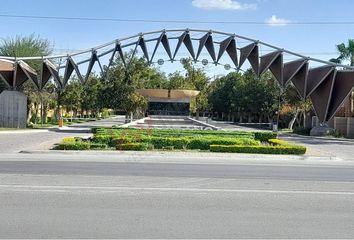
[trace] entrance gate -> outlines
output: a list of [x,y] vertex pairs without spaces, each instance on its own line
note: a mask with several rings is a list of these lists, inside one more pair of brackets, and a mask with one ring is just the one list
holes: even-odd
[[[289,84],[293,84],[302,98],[310,98],[313,104],[314,110],[321,123],[329,121],[335,114],[354,88],[354,68],[309,57],[253,39],[231,33],[209,30],[187,29],[175,29],[171,30],[162,30],[138,34],[129,37],[117,39],[113,41],[88,50],[70,54],[51,56],[24,57],[18,58],[0,56],[0,78],[14,91],[28,80],[32,81],[39,89],[43,89],[51,78],[61,89],[66,86],[74,71],[78,78],[85,84],[95,64],[104,72],[105,68],[101,65],[101,59],[109,55],[109,60],[106,66],[108,69],[118,55],[127,67],[130,59],[125,59],[125,50],[133,47],[133,56],[140,49],[147,61],[151,64],[157,63],[161,65],[166,61],[174,62],[181,47],[185,46],[191,58],[196,62],[200,62],[205,65],[210,61],[205,59],[200,60],[201,53],[205,48],[214,65],[223,65],[226,70],[240,70],[247,61],[258,77],[268,70],[272,73],[278,82],[280,87],[284,88]],[[25,63],[29,60],[41,61],[42,71],[38,74]],[[163,48],[168,59],[155,59],[158,48]],[[231,60],[232,64],[224,64],[220,62],[224,55]],[[288,63],[284,61],[285,54],[296,58]],[[85,73],[80,72],[79,65],[88,64]],[[261,56],[262,48],[267,48],[271,51]],[[63,65],[54,65],[59,60],[66,63]],[[74,60],[88,55],[86,59],[78,61]],[[314,63],[318,66],[310,67]],[[152,43],[152,48],[147,47]]]

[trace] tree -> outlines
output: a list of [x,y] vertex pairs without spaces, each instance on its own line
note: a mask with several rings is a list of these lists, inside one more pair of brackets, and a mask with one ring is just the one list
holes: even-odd
[[167,80],[164,74],[159,71],[159,69],[153,67],[148,64],[144,58],[133,57],[131,52],[124,57],[129,60],[129,64],[125,66],[121,58],[118,57],[107,71],[106,76],[102,83],[102,88],[99,95],[99,99],[104,107],[110,108],[112,109],[126,111],[127,116],[137,112],[138,109],[145,109],[147,103],[141,95],[135,93],[135,89],[154,88],[166,88],[168,84]]
[[74,118],[75,117],[76,117],[80,110],[82,110],[82,103],[84,88],[82,83],[77,79],[72,79],[62,92],[61,95],[61,101],[60,103],[64,106],[65,106],[67,112],[72,112]]
[[[19,57],[45,56],[52,53],[52,46],[49,40],[41,38],[33,34],[27,36],[17,36],[13,38],[7,38],[1,40],[0,49],[0,55],[4,56]],[[36,68],[33,62],[28,62],[32,67]],[[40,69],[35,69],[38,70]]]
[[234,119],[236,115],[239,117],[239,121],[242,122],[244,117],[247,117],[247,121],[250,122],[257,118],[260,121],[265,118],[269,121],[278,107],[278,103],[279,89],[273,77],[268,73],[264,74],[260,79],[250,70],[247,70],[244,74],[233,72],[225,76],[215,80],[211,85],[211,91],[209,95],[209,102],[211,103],[213,111],[219,114],[221,113],[223,119],[225,114],[228,114],[230,118]]
[[208,93],[209,79],[207,75],[205,73],[204,69],[200,68],[196,68],[193,64],[192,59],[188,58],[186,58],[182,60],[183,68],[187,71],[186,76],[184,82],[185,82],[184,87],[185,89],[189,89],[196,90],[200,92],[196,98],[195,99],[195,103],[192,99],[191,106],[191,110],[196,113],[196,117],[198,118],[199,116],[199,112],[208,110]]
[[310,99],[301,99],[300,96],[297,91],[293,85],[288,85],[283,95],[283,99],[282,103],[281,110],[282,115],[290,115],[291,119],[288,124],[288,128],[292,130],[296,121],[298,124],[298,126],[300,126],[302,121],[302,125],[305,129],[306,127],[307,117],[308,113],[312,110],[312,104]]
[[99,76],[95,75],[91,75],[83,86],[83,91],[81,95],[81,107],[84,111],[85,109],[86,114],[90,113],[90,115],[98,116],[98,115],[100,111],[103,107],[101,103],[100,104],[99,94],[103,86],[102,84],[102,80]]
[[[2,39],[0,43],[0,55],[12,57],[25,57],[44,56],[48,55],[52,53],[52,46],[50,42],[46,39],[41,38],[33,34],[27,36],[18,36],[11,38]],[[31,113],[31,104],[37,105],[41,103],[37,102],[41,100],[41,99],[39,90],[35,87],[33,83],[27,81],[17,90],[24,92],[28,97],[28,122],[32,114]],[[41,62],[33,60],[27,62],[38,74],[41,69]]]
[[238,107],[232,104],[232,95],[237,94],[237,89],[236,84],[240,84],[242,76],[240,73],[232,72],[225,76],[220,78],[215,79],[210,85],[210,91],[208,97],[209,104],[212,110],[219,114],[217,115],[232,112],[236,112]]
[[[349,39],[347,45],[344,43],[339,44],[336,46],[339,53],[339,57],[329,60],[336,63],[342,63],[345,61],[349,61],[350,66],[354,66],[354,39]],[[353,114],[352,111],[353,111],[352,107],[354,103],[353,103],[354,97],[353,91],[347,101],[346,99],[345,107],[346,111],[344,112]]]
[[340,54],[338,58],[334,59],[330,59],[334,62],[341,63],[343,63],[343,61],[349,60],[350,66],[354,66],[354,39],[349,39],[348,41],[348,45],[344,45],[346,44],[344,43],[339,44],[336,46],[339,53]]

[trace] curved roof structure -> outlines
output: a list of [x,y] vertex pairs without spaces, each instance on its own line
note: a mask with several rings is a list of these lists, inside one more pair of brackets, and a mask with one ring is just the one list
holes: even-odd
[[176,99],[181,99],[195,97],[201,92],[194,90],[177,90],[159,89],[139,89],[135,91],[145,97],[163,98]]
[[[306,56],[257,40],[235,34],[211,30],[189,29],[165,29],[156,31],[141,33],[128,37],[116,39],[108,43],[75,53],[51,56],[17,57],[0,56],[0,78],[13,89],[17,88],[29,79],[41,90],[52,77],[57,85],[62,88],[66,86],[74,71],[84,85],[95,64],[97,64],[102,72],[109,68],[116,57],[120,57],[126,67],[131,60],[126,58],[127,49],[133,49],[132,56],[136,54],[139,48],[147,62],[151,64],[156,63],[160,64],[166,61],[174,62],[178,60],[177,55],[183,45],[186,49],[189,55],[184,57],[190,57],[196,62],[209,63],[206,59],[200,60],[201,52],[205,49],[214,65],[222,65],[227,69],[241,70],[247,60],[255,73],[259,76],[269,70],[279,82],[279,87],[284,87],[288,84],[293,84],[302,98],[311,98],[315,111],[321,122],[325,122],[332,118],[354,87],[354,67],[334,63]],[[42,62],[41,73],[36,73],[24,63],[29,60]],[[158,49],[163,49],[167,58],[156,61],[156,54]],[[103,56],[109,56],[109,61],[104,68],[101,63]],[[221,62],[223,55],[231,60],[232,65]],[[294,57],[293,61],[285,62],[284,55]],[[84,72],[80,72],[79,65],[88,65]],[[271,49],[266,54],[262,54],[262,48]],[[9,70],[9,60],[13,65],[13,71]],[[316,63],[317,67],[311,68],[309,63]],[[55,65],[57,61],[65,64]],[[64,70],[63,74],[59,74],[60,69]],[[74,59],[81,57],[80,61]]]

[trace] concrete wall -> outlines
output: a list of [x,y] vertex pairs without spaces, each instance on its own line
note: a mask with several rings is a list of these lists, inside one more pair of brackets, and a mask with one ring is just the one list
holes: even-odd
[[17,91],[3,91],[0,95],[0,127],[11,128],[26,128],[27,112],[27,96],[24,94]]
[[347,118],[345,117],[335,117],[334,120],[334,128],[338,130],[343,136],[347,136]]
[[351,117],[347,119],[347,137],[352,138],[354,138],[354,118]]
[[327,123],[329,127],[334,128],[334,118],[332,118],[327,122],[329,123]]

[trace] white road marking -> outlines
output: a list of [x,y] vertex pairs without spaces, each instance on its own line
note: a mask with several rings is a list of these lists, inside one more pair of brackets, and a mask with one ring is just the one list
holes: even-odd
[[179,188],[161,187],[163,188],[155,187],[125,187],[103,186],[74,186],[52,185],[44,186],[46,185],[0,185],[0,191],[17,191],[50,192],[73,192],[77,191],[98,192],[108,192],[131,191],[137,191],[160,192],[180,192],[213,193],[249,193],[272,194],[300,194],[323,195],[353,195],[354,197],[354,192],[340,191],[315,191],[293,190],[275,190],[253,189],[233,189],[193,188]]

